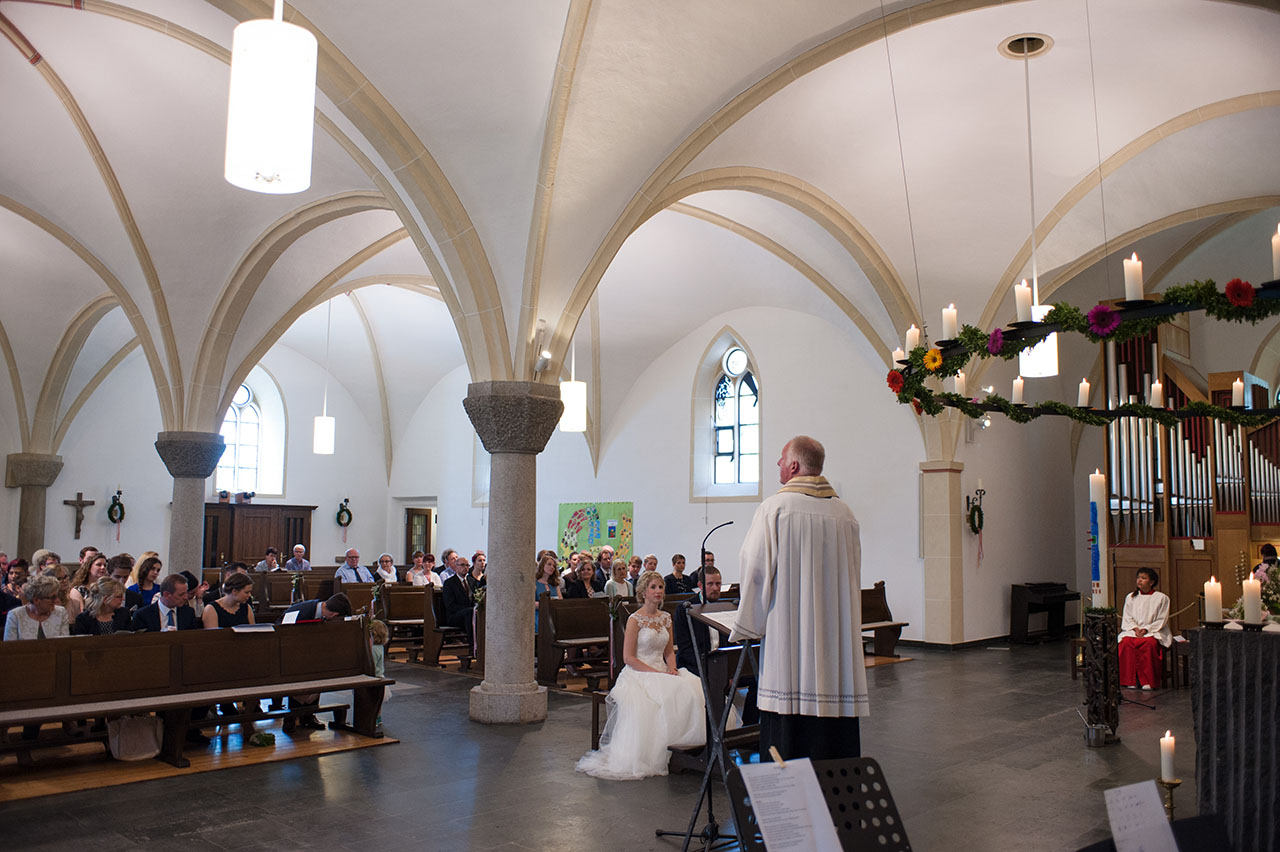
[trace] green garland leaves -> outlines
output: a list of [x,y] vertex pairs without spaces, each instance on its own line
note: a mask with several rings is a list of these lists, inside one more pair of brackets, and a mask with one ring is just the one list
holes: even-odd
[[[1041,342],[1044,335],[1006,336],[1004,332],[989,334],[972,325],[963,325],[955,343],[942,352],[942,363],[933,370],[925,368],[926,347],[920,346],[906,354],[906,364],[899,369],[903,382],[896,396],[900,404],[916,404],[919,413],[936,416],[949,406],[973,419],[997,410],[1016,423],[1025,423],[1047,414],[1063,416],[1090,426],[1105,426],[1119,416],[1141,417],[1170,427],[1186,416],[1206,417],[1236,426],[1255,428],[1276,420],[1276,414],[1256,413],[1199,402],[1189,402],[1177,412],[1130,402],[1108,411],[1070,406],[1056,401],[1043,402],[1033,407],[1015,405],[997,394],[987,395],[981,402],[954,393],[935,392],[926,386],[926,379],[953,377],[971,360],[998,357],[1007,361]],[[1189,284],[1165,288],[1162,305],[1179,309],[1152,316],[1125,316],[1129,311],[1120,309],[1120,324],[1107,335],[1098,335],[1091,328],[1088,315],[1073,305],[1057,302],[1044,319],[1044,324],[1057,326],[1060,332],[1079,333],[1093,342],[1121,342],[1148,335],[1180,314],[1200,309],[1215,319],[1253,324],[1280,314],[1280,300],[1274,290],[1259,292],[1239,280],[1227,284],[1235,299],[1220,291],[1213,280],[1196,281]],[[1247,299],[1239,299],[1242,288]]]

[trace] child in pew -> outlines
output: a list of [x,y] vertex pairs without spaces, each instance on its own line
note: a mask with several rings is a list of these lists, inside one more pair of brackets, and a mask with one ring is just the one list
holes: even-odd
[[[390,638],[389,628],[384,622],[375,619],[370,622],[369,630],[374,667],[374,674],[378,677],[385,677],[385,654]],[[384,693],[384,701],[391,697],[391,688],[387,687]],[[380,714],[375,721],[375,726],[380,727],[382,723]]]

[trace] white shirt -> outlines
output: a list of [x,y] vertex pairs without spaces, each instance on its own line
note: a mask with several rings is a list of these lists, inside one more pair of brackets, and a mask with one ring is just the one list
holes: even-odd
[[169,629],[169,614],[173,613],[173,629],[177,630],[178,622],[177,609],[166,606],[161,599],[160,595],[156,595],[155,602],[157,605],[160,618],[160,627],[162,631]]
[[426,586],[428,581],[437,588],[442,588],[443,582],[437,573],[428,569],[420,573],[416,573],[410,568],[409,577],[414,586]]
[[860,542],[859,526],[850,508],[836,497],[817,497],[783,491],[765,500],[756,512],[740,553],[741,597],[731,641],[762,638],[758,708],[779,714],[827,717],[869,716],[868,695],[861,637]]
[[1164,647],[1169,647],[1173,642],[1172,633],[1168,624],[1168,618],[1170,601],[1166,595],[1156,590],[1149,594],[1125,595],[1121,627],[1122,631],[1117,638],[1135,637],[1134,629],[1143,629]]

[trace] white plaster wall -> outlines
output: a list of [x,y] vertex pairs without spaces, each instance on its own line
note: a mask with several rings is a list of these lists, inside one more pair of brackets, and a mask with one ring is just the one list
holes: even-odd
[[[6,454],[22,451],[17,415],[12,402],[15,398],[12,389],[8,372],[4,371],[0,379],[0,399],[5,401],[0,407],[0,449]],[[20,555],[14,552],[16,548],[20,497],[20,488],[0,488],[0,552],[7,553],[12,559]]]

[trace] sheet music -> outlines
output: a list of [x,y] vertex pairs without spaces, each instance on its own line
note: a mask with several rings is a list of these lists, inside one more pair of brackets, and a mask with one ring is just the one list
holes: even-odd
[[706,618],[712,620],[722,627],[725,634],[730,633],[736,621],[737,610],[723,610],[725,611],[709,612],[703,611],[701,614]]
[[840,852],[841,848],[831,817],[809,758],[789,760],[784,766],[776,763],[745,764],[739,767],[768,852]]
[[1154,780],[1105,790],[1105,799],[1114,842],[1118,852],[1178,852],[1178,848],[1163,807],[1158,789]]
[[284,614],[281,620],[280,624],[292,624],[296,623],[299,615],[298,611],[291,611]]
[[[234,632],[244,632],[248,633],[255,632],[274,632],[274,624],[270,623],[257,623],[251,624],[236,625],[231,628]],[[293,614],[296,621],[296,613]]]

